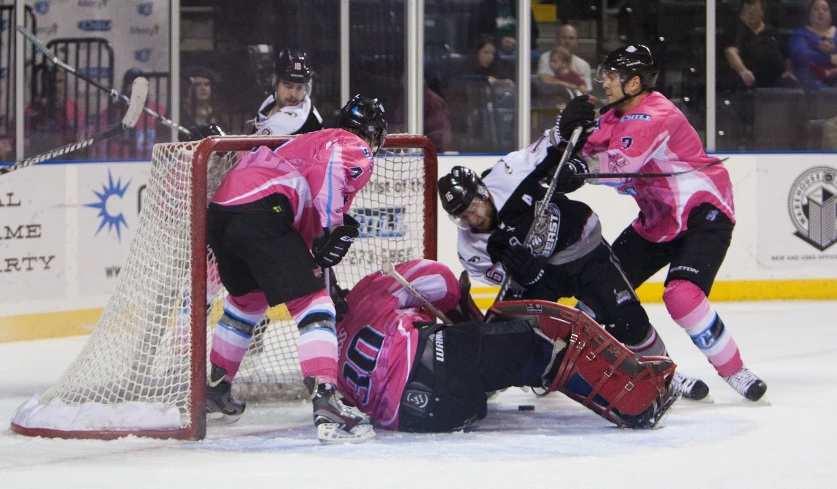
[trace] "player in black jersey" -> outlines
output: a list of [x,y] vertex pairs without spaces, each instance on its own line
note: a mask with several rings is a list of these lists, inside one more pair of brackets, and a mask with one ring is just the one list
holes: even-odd
[[[588,313],[639,357],[666,355],[666,349],[602,234],[598,217],[589,206],[556,192],[548,205],[550,220],[545,223],[535,223],[535,204],[543,198],[562,152],[552,144],[551,131],[547,132],[530,146],[506,155],[480,178],[470,169],[458,165],[439,180],[438,189],[443,208],[458,224],[458,251],[460,262],[473,278],[492,285],[500,285],[508,272],[512,279],[509,297],[555,301],[560,298],[575,297],[589,307]],[[691,387],[681,392],[686,398],[699,399],[708,395],[708,387],[701,380],[686,377],[694,382],[674,382]],[[529,229],[537,225],[531,247],[522,246]]]

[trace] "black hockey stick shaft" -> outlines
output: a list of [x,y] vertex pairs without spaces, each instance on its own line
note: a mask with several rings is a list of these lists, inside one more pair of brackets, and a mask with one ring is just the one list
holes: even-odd
[[[567,144],[553,175],[550,185],[542,199],[535,206],[536,215],[533,223],[527,232],[523,245],[525,247],[529,247],[535,234],[535,230],[540,228],[543,220],[548,219],[546,215],[548,206],[557,189],[558,178],[561,170],[572,154],[585,127],[577,126],[573,132]],[[510,285],[510,271],[507,269],[504,279],[500,286],[500,290],[494,302],[498,302],[502,301]]]
[[132,83],[132,95],[126,113],[121,122],[88,139],[56,148],[35,156],[17,162],[9,166],[0,167],[0,175],[6,174],[19,169],[27,167],[61,156],[83,149],[134,127],[142,111],[147,96],[148,82],[144,77],[139,77]]
[[[112,98],[121,100],[128,103],[130,99],[125,95],[111,88],[107,88],[94,80],[80,73],[72,66],[64,62],[51,50],[28,30],[24,27],[19,25],[15,28],[25,37],[40,51],[56,65],[97,88],[109,94]],[[165,125],[175,129],[184,134],[192,136],[188,129],[173,121],[164,117],[155,111],[147,107],[143,107],[143,111],[157,121]]]
[[614,179],[637,178],[660,178],[676,176],[702,170],[719,164],[728,160],[730,158],[726,157],[714,161],[705,165],[687,170],[669,173],[590,173],[573,175],[572,178],[579,179]]

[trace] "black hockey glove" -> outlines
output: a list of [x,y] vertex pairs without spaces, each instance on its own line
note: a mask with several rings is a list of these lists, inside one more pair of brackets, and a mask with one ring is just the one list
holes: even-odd
[[359,228],[360,224],[353,218],[346,213],[344,216],[344,223],[331,229],[324,230],[324,234],[315,240],[312,247],[312,253],[317,264],[323,267],[332,267],[338,264],[347,253],[354,240],[359,234]]
[[528,248],[518,244],[507,248],[501,253],[501,261],[505,269],[518,284],[526,287],[530,287],[537,283],[544,275],[544,266],[546,262],[546,258],[534,256]]
[[582,175],[589,173],[589,168],[585,161],[576,157],[572,157],[566,161],[559,172],[556,187],[556,191],[567,194],[573,192],[585,184],[585,179],[578,177]]
[[184,140],[191,141],[198,141],[211,136],[225,136],[226,134],[217,124],[200,124],[189,128],[190,136]]
[[583,146],[595,119],[595,108],[588,95],[583,95],[574,98],[570,101],[560,115],[556,123],[557,128],[563,141],[569,141],[573,132],[577,126],[582,126],[586,128],[582,133],[578,143],[578,147]]

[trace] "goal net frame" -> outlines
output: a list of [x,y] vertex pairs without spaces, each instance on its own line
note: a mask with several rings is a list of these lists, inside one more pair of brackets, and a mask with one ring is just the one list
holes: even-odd
[[[49,421],[41,422],[31,413],[42,414],[52,406],[59,409],[51,416],[57,419],[82,416],[79,411],[88,410],[83,416],[94,417],[104,409],[127,408],[115,418],[130,417],[131,409],[146,408],[140,402],[130,406],[117,406],[122,401],[80,402],[73,405],[71,410],[64,405],[54,406],[68,398],[75,399],[82,396],[69,393],[54,394],[49,404],[38,404],[38,394],[21,406],[12,420],[11,428],[22,435],[58,438],[113,439],[131,435],[158,438],[200,440],[206,436],[205,395],[208,355],[207,342],[207,307],[198,304],[188,310],[189,337],[182,348],[189,348],[188,399],[176,407],[155,405],[156,410],[166,410],[170,419],[179,409],[181,426],[149,427],[120,427],[110,421],[105,421],[103,426],[78,428],[73,425],[66,426]],[[259,146],[277,147],[294,136],[218,136],[205,139],[198,143],[167,143],[155,145],[154,160],[158,158],[157,152],[169,149],[173,152],[182,147],[192,151],[188,196],[191,203],[189,212],[190,254],[188,261],[191,268],[187,294],[193,299],[206,297],[210,293],[208,281],[206,226],[208,201],[228,168],[219,176],[208,176],[213,155],[230,154],[240,155]],[[437,247],[436,223],[437,213],[437,187],[438,164],[435,148],[427,136],[402,134],[389,135],[376,160],[375,171],[383,167],[380,160],[401,149],[410,150],[402,153],[423,160],[423,258],[436,259]],[[63,376],[67,377],[75,366],[85,366],[81,360],[94,339],[92,335],[88,343]],[[110,298],[96,329],[103,325],[109,307],[114,298]],[[136,243],[131,243],[126,260],[133,253]],[[126,280],[127,275],[120,274],[119,281]],[[184,426],[184,409],[188,419]],[[208,185],[215,186],[208,191]]]

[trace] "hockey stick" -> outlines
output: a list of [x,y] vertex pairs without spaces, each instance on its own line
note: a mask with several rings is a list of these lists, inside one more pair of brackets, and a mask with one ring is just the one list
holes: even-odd
[[439,310],[425,297],[417,290],[396,270],[391,262],[385,261],[382,265],[382,272],[392,277],[401,285],[415,297],[421,301],[433,314],[447,325],[452,325],[453,323],[446,315]]
[[[97,88],[108,93],[113,99],[120,99],[127,103],[131,102],[127,96],[113,89],[105,87],[92,79],[78,72],[75,68],[60,60],[52,50],[51,50],[29,31],[24,27],[19,25],[15,28],[31,42],[40,51],[56,65]],[[191,132],[186,128],[173,121],[162,116],[150,108],[143,106],[142,111],[154,118],[158,122],[175,129],[182,133],[191,137]]]
[[[536,203],[536,213],[535,220],[526,235],[523,245],[525,247],[529,247],[534,236],[535,229],[539,228],[539,223],[548,217],[546,215],[548,205],[556,190],[559,175],[561,170],[573,152],[584,129],[582,126],[577,126],[573,132],[567,144],[560,160],[553,175],[550,185],[545,194],[542,200]],[[494,302],[496,303],[502,301],[510,285],[510,273],[507,272],[501,285],[500,290]]]
[[728,160],[730,158],[726,157],[698,167],[687,170],[669,173],[590,173],[573,175],[572,178],[577,179],[612,179],[635,178],[655,178],[676,176],[702,170],[719,164]]
[[147,97],[148,85],[148,80],[142,77],[137,77],[132,84],[131,98],[126,113],[121,122],[86,140],[74,143],[50,150],[44,153],[28,158],[5,167],[0,167],[0,175],[4,174],[83,149],[108,138],[121,133],[135,126],[140,116]]

